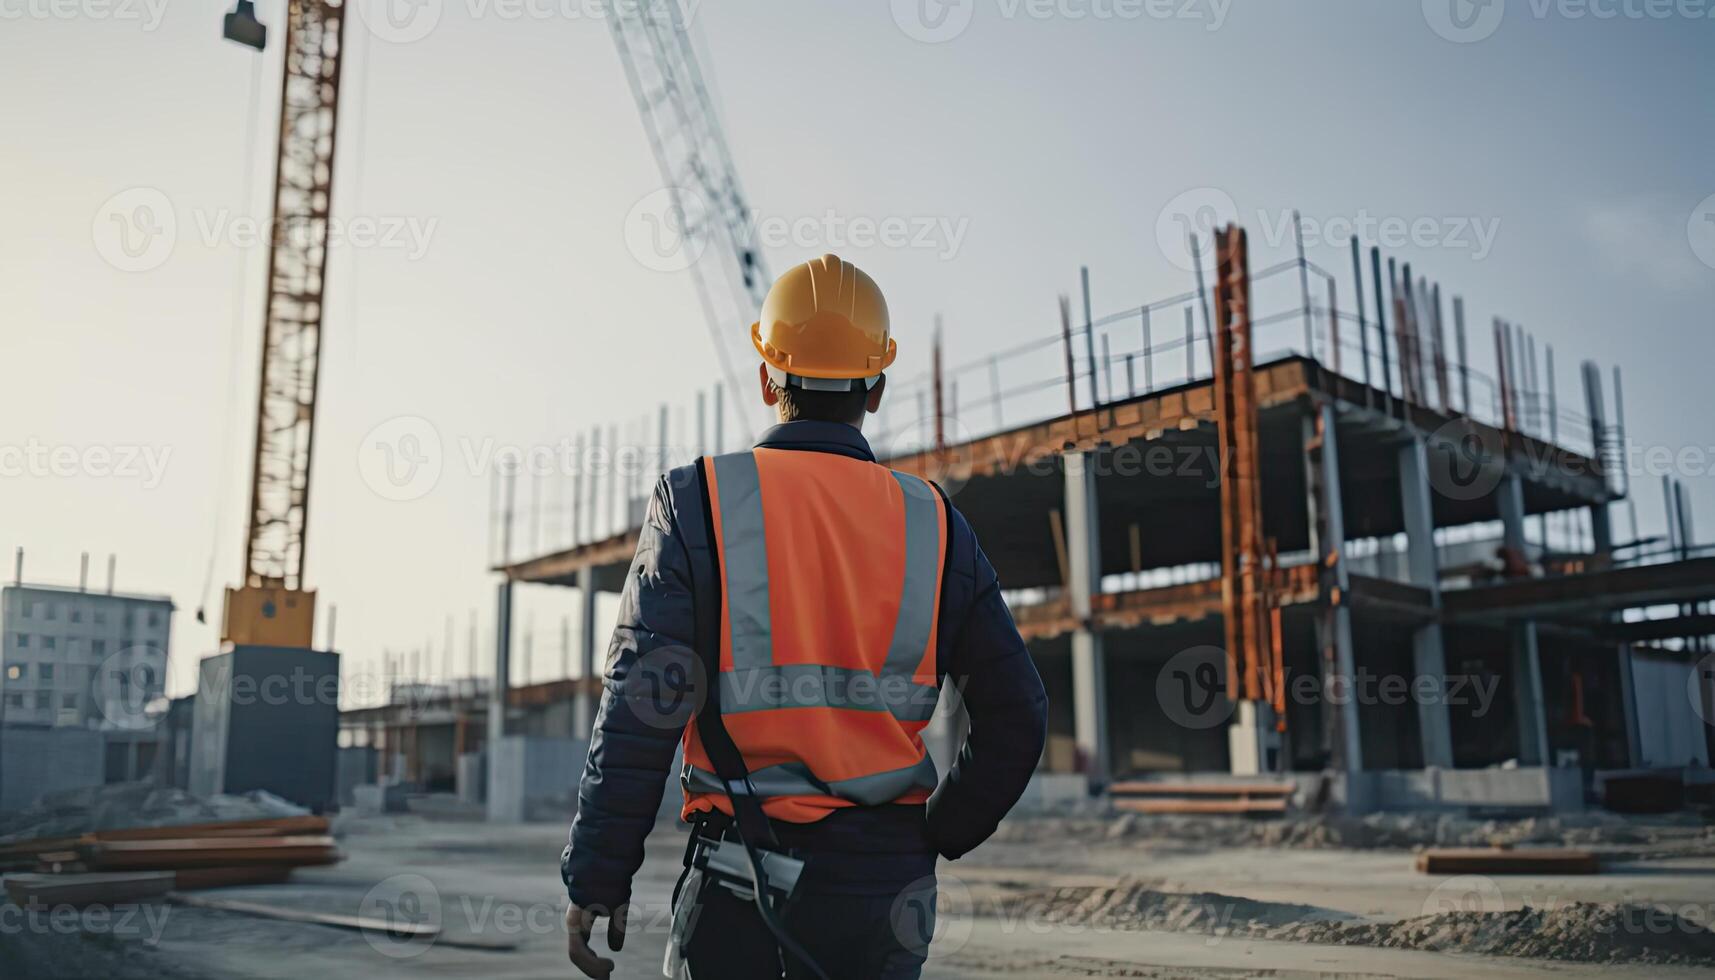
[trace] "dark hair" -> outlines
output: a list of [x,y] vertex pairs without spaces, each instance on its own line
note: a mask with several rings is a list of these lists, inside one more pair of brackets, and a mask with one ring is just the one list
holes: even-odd
[[777,386],[770,383],[779,397],[781,417],[786,421],[812,420],[855,424],[861,421],[866,409],[868,390],[860,386],[849,391],[827,391]]

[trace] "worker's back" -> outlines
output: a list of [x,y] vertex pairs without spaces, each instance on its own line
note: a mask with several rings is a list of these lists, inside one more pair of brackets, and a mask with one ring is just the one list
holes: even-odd
[[[868,461],[835,454],[765,448],[703,460],[698,473],[706,489],[721,601],[718,629],[720,710],[772,818],[803,824],[847,806],[923,802],[936,785],[936,771],[919,736],[938,700],[935,628],[946,552],[947,509],[929,483]],[[715,807],[732,812],[694,726],[686,729],[685,816]]]
[[[781,419],[749,451],[703,459],[663,476],[651,500],[623,591],[569,843],[562,856],[569,958],[587,977],[608,976],[613,966],[588,947],[595,920],[608,916],[610,949],[623,943],[624,914],[676,744],[683,746],[682,786],[691,836],[675,895],[668,966],[688,965],[692,977],[916,979],[926,956],[935,902],[935,856],[955,859],[986,839],[1026,786],[1045,743],[1046,696],[990,566],[967,522],[933,484],[881,466],[860,431],[865,416],[878,411],[897,350],[885,301],[871,277],[832,254],[797,265],[774,283],[752,328],[761,400]],[[940,785],[921,736],[946,683],[955,683],[970,725],[964,746]]]

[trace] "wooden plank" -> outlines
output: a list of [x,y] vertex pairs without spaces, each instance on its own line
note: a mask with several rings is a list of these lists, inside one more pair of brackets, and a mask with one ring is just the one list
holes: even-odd
[[1593,874],[1600,872],[1599,861],[1594,852],[1569,849],[1531,849],[1480,848],[1476,849],[1428,849],[1417,856],[1416,867],[1419,872],[1434,874]]
[[34,858],[44,852],[68,851],[95,841],[125,841],[182,838],[230,837],[261,837],[327,833],[330,825],[326,817],[311,815],[147,827],[99,830],[77,835],[35,838],[0,844],[0,863],[15,858]]
[[1287,800],[1283,798],[1267,799],[1147,799],[1123,798],[1112,801],[1115,809],[1130,812],[1150,814],[1283,814],[1287,808]]
[[99,841],[134,841],[172,839],[228,837],[277,837],[311,835],[325,835],[329,829],[329,820],[324,816],[305,815],[279,818],[170,826],[96,831],[87,836]]
[[1292,783],[1197,783],[1141,781],[1121,781],[1110,785],[1109,792],[1114,795],[1193,796],[1290,796],[1297,787]]
[[195,896],[175,891],[166,897],[176,904],[272,919],[384,934],[402,940],[419,939],[436,945],[492,951],[511,951],[518,947],[519,941],[503,937],[482,937],[474,935],[448,935],[435,924],[390,921],[369,917],[322,912],[279,905]]
[[271,864],[303,866],[335,863],[341,858],[330,836],[292,836],[271,838],[216,838],[92,843],[79,848],[86,864],[100,870],[174,870],[184,868],[209,868]]
[[112,905],[142,901],[163,897],[175,888],[175,876],[170,872],[132,872],[120,873],[40,874],[23,873],[6,875],[4,885],[6,894],[19,906],[42,905],[51,907],[65,905],[80,907],[96,904]]

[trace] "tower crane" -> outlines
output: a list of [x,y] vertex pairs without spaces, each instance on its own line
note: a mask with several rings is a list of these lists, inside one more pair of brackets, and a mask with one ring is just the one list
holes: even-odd
[[[304,580],[330,212],[333,184],[343,35],[348,7],[345,0],[287,0],[279,128],[243,582],[224,591],[222,643],[308,648],[313,640],[315,594]],[[740,391],[728,348],[731,326],[761,306],[770,278],[751,239],[748,207],[677,0],[609,0],[610,27],[686,245],[700,249],[690,268],[726,381],[736,400]],[[225,38],[262,51],[268,31],[255,17],[254,0],[239,0],[222,25]],[[713,256],[702,256],[701,248],[717,242]]]
[[[760,307],[772,279],[751,236],[751,217],[718,116],[693,47],[679,0],[607,0],[608,22],[671,203],[672,215],[685,244],[697,256],[689,267],[721,367],[735,404],[744,404],[729,349],[735,324],[747,324]],[[711,244],[715,246],[712,256],[703,251]]]
[[[222,643],[301,648],[312,646],[316,594],[305,586],[304,577],[315,423],[343,37],[347,10],[344,0],[287,0],[284,63],[256,415],[243,581],[224,593]],[[252,0],[240,0],[224,21],[224,37],[262,51],[267,31],[256,19]]]

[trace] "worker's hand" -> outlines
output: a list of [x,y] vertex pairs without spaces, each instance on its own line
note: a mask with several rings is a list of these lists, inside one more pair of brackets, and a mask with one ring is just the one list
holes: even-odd
[[[588,944],[596,922],[607,912],[597,908],[581,908],[575,904],[568,904],[565,917],[565,924],[568,936],[568,955],[571,962],[585,977],[605,979],[611,975],[616,963],[611,959],[598,957]],[[625,936],[627,907],[621,906],[610,915],[607,933],[607,943],[612,952],[622,949]]]

